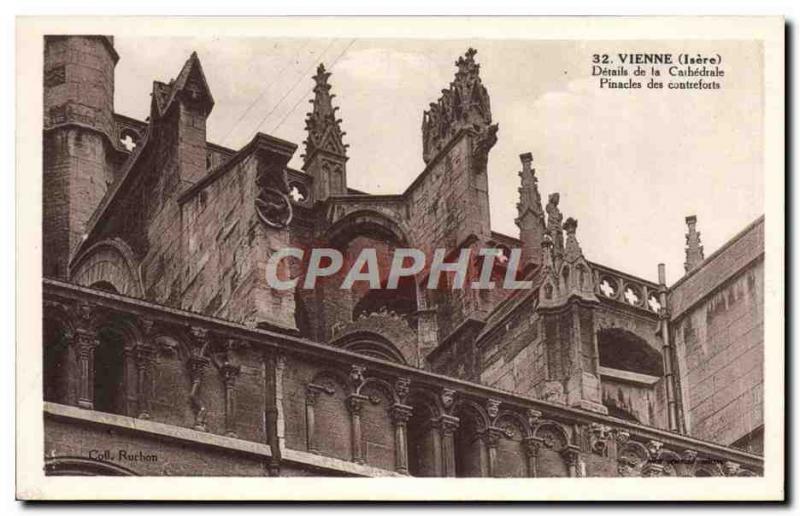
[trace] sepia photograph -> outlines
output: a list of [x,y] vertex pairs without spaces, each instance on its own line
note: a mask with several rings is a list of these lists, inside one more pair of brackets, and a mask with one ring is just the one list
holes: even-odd
[[[199,483],[225,477],[225,484],[269,486],[284,476],[301,483],[283,495],[225,493],[225,498],[327,499],[323,485],[342,487],[345,499],[744,499],[783,493],[783,19],[706,19],[710,32],[675,19],[596,20],[595,28],[573,20],[173,20],[147,29],[147,19],[18,20],[19,82],[41,116],[25,116],[17,144],[32,158],[18,171],[36,194],[28,235],[17,245],[29,274],[18,280],[18,496],[26,499],[220,499],[213,485]],[[176,477],[173,491],[153,478],[137,496],[85,482],[135,486],[149,477]],[[348,486],[380,478],[383,487],[370,496]],[[507,495],[499,480],[530,486]]]

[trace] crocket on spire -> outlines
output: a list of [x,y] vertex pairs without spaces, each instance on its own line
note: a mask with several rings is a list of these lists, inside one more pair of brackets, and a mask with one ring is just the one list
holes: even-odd
[[341,130],[341,119],[336,119],[336,113],[339,108],[332,105],[332,100],[336,96],[330,93],[331,85],[327,82],[332,73],[326,71],[324,64],[320,64],[314,77],[315,85],[313,90],[315,97],[309,102],[313,104],[313,110],[307,114],[306,122],[307,138],[305,142],[305,160],[306,164],[314,157],[314,153],[320,150],[336,155],[345,156],[347,147],[343,142],[343,137],[346,133]]
[[339,107],[332,106],[332,100],[336,96],[330,93],[331,85],[327,82],[332,73],[326,71],[324,64],[320,64],[313,78],[315,82],[313,99],[308,101],[314,105],[312,111],[306,115],[306,125],[307,137],[304,142],[305,148],[303,170],[314,178],[313,191],[313,202],[324,201],[332,195],[347,193],[346,166],[347,157],[346,152],[348,145],[343,143],[343,137],[346,133],[341,128],[341,120],[335,117]]

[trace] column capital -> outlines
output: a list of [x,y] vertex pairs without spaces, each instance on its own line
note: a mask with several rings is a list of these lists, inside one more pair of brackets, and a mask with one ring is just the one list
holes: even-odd
[[148,342],[144,342],[139,344],[132,350],[136,359],[137,367],[143,367],[151,365],[155,362],[157,355],[157,351],[154,345]]
[[79,357],[85,357],[94,352],[94,350],[99,346],[99,340],[96,335],[96,332],[92,329],[77,329],[72,333],[73,342]]
[[412,413],[412,407],[407,405],[395,403],[390,410],[390,414],[393,422],[398,425],[405,425],[411,417]]
[[368,397],[358,394],[352,394],[347,397],[346,402],[348,410],[351,415],[360,415],[364,405],[364,402],[368,401]]
[[153,331],[155,327],[156,323],[154,319],[147,317],[140,317],[139,320],[140,327],[142,328],[142,332],[145,337],[149,337],[153,336]]
[[494,448],[497,446],[501,438],[506,437],[506,433],[503,429],[496,427],[490,427],[484,431],[483,434],[487,446]]
[[451,435],[458,429],[459,425],[459,420],[457,417],[445,415],[442,415],[439,419],[438,423],[441,430],[442,434],[447,436]]
[[578,447],[574,444],[570,444],[561,451],[561,455],[564,460],[568,466],[577,466],[579,455],[580,457],[580,451]]
[[541,438],[533,437],[527,437],[523,439],[523,444],[525,452],[528,457],[534,457],[538,456],[540,448],[544,446],[544,442]]
[[241,371],[241,366],[232,364],[228,362],[226,362],[219,366],[220,373],[222,377],[224,385],[229,388],[233,387],[233,386]]
[[642,471],[642,477],[659,477],[664,476],[664,466],[657,462],[648,462],[643,466]]

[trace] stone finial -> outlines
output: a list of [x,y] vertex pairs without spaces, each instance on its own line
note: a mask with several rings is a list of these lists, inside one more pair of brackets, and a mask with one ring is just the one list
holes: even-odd
[[336,118],[336,112],[339,108],[332,105],[332,99],[336,96],[330,93],[331,85],[327,82],[332,73],[326,71],[324,64],[320,64],[314,77],[315,85],[313,90],[314,94],[314,99],[310,101],[313,105],[312,111],[307,113],[306,124],[307,137],[305,141],[304,168],[313,158],[315,153],[320,150],[342,157],[346,157],[346,150],[348,146],[343,143],[343,137],[346,133],[341,130],[341,120]]
[[535,174],[535,170],[531,166],[533,158],[531,153],[525,153],[520,155],[522,170],[519,174],[521,181],[521,185],[519,189],[519,201],[517,205],[518,216],[515,221],[520,230],[520,239],[522,243],[524,260],[529,263],[542,263],[542,241],[546,232],[544,212],[542,208],[541,196],[538,189],[538,180]]
[[567,235],[564,251],[564,257],[566,261],[573,262],[582,256],[582,250],[577,240],[576,233],[578,221],[570,216],[563,224],[563,228]]
[[433,159],[461,129],[472,129],[483,135],[496,133],[497,126],[492,124],[489,96],[481,81],[479,74],[480,66],[475,61],[476,50],[471,48],[455,62],[457,69],[454,79],[446,89],[442,90],[442,95],[437,102],[431,103],[428,110],[424,111],[422,126],[423,148],[423,158],[426,164]]
[[686,261],[684,266],[687,273],[697,268],[704,259],[704,252],[701,244],[700,233],[696,229],[697,218],[694,214],[685,218],[688,230],[686,234],[686,249],[685,247]]

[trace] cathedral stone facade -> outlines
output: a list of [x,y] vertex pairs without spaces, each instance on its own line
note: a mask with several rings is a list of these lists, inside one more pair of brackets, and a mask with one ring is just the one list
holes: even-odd
[[[673,285],[651,282],[591,261],[579,243],[578,221],[562,214],[557,193],[541,196],[531,154],[521,154],[517,236],[501,235],[490,228],[487,166],[499,133],[473,48],[457,59],[454,79],[422,116],[424,168],[403,193],[375,196],[348,188],[348,148],[332,91],[331,74],[321,64],[316,72],[301,171],[287,166],[299,145],[260,132],[238,151],[207,141],[206,122],[215,102],[198,56],[193,53],[172,81],[154,81],[149,118],[143,122],[113,112],[114,71],[118,58],[111,36],[50,36],[44,42],[43,336],[45,463],[48,474],[149,475],[275,475],[517,477],[761,475],[763,468],[763,217],[709,257],[704,257],[696,218],[687,217],[686,274]],[[314,289],[277,290],[264,278],[268,258],[285,247],[339,249],[350,264],[362,249],[373,249],[384,266],[397,248],[446,249],[451,262],[464,250],[500,249],[491,277],[500,281],[513,267],[533,288],[518,290],[453,288],[447,276],[432,290],[425,271],[389,290],[356,283],[351,290],[338,289],[342,274],[327,278]],[[289,276],[302,276],[303,262],[286,261]],[[472,258],[468,271],[477,276],[480,263]]]

